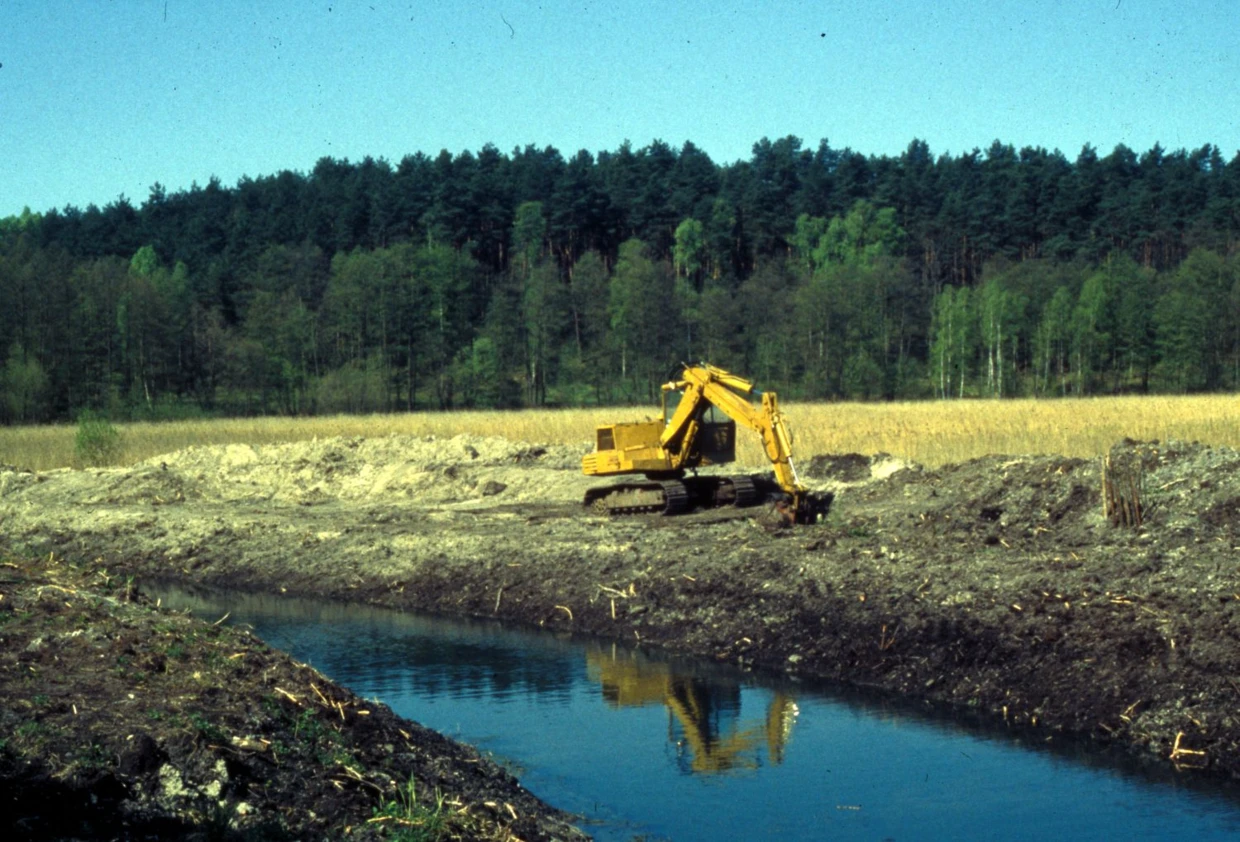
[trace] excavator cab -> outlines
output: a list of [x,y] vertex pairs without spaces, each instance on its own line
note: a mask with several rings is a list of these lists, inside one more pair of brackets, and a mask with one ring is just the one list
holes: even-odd
[[[685,461],[685,468],[732,463],[736,460],[736,422],[708,401],[702,400],[697,413],[698,432],[692,443],[692,448]],[[663,393],[663,422],[665,427],[670,424],[684,395],[683,389],[666,389]]]

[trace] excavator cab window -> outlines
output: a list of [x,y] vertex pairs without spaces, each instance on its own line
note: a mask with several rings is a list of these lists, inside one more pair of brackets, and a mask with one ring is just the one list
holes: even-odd
[[700,454],[704,463],[723,464],[735,461],[736,439],[736,423],[712,404],[707,404],[701,415],[701,431],[699,435]]
[[[670,423],[684,395],[683,390],[669,390],[662,393],[663,405],[663,420],[665,425]],[[707,401],[703,401],[703,407],[699,415],[699,420],[705,424],[716,424],[733,423],[726,414]]]
[[[708,401],[703,400],[698,408],[697,417],[700,428],[695,440],[695,453],[688,467],[711,464],[723,464],[735,461],[736,435],[736,423],[723,412]],[[664,425],[670,424],[684,395],[683,390],[667,390],[662,393]]]
[[662,392],[663,420],[665,426],[670,423],[676,411],[683,396],[683,390],[668,390]]

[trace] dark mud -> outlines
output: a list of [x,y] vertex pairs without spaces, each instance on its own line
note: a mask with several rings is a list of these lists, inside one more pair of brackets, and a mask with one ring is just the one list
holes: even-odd
[[991,457],[929,471],[881,457],[823,456],[802,463],[810,486],[836,493],[832,512],[824,525],[779,530],[756,510],[701,512],[675,518],[644,516],[611,520],[581,510],[580,450],[458,438],[450,440],[344,440],[265,448],[202,448],[120,471],[0,475],[0,511],[6,530],[27,551],[86,559],[116,574],[162,577],[506,620],[630,640],[746,665],[825,677],[958,706],[1053,741],[1057,735],[1087,736],[1190,774],[1240,775],[1240,645],[1240,555],[1240,453],[1196,445],[1121,443],[1113,453],[1116,463],[1131,466],[1141,489],[1141,526],[1115,525],[1103,512],[1100,462],[1050,457]]
[[524,791],[513,777],[470,748],[396,716],[382,704],[359,698],[245,632],[154,609],[127,578],[93,565],[75,565],[51,558],[21,559],[9,554],[0,566],[0,825],[20,839],[433,839],[540,840],[580,838],[565,817]]

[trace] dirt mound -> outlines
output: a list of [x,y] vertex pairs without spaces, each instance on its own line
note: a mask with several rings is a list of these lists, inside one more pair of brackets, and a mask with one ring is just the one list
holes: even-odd
[[[944,537],[980,537],[990,543],[1016,544],[1052,534],[1056,543],[1074,545],[1093,542],[1109,523],[1102,501],[1103,461],[1057,457],[989,456],[932,470],[899,469],[886,478],[840,491],[840,505],[850,498],[877,509],[879,517],[889,522],[894,518],[916,519],[917,529],[928,529]],[[1233,450],[1178,442],[1126,442],[1118,443],[1110,452],[1111,466],[1128,465],[1135,471],[1147,533],[1183,535],[1203,527],[1231,529],[1240,489],[1240,455]]]
[[315,505],[336,501],[360,504],[405,500],[418,505],[481,505],[579,501],[586,479],[580,475],[580,461],[587,448],[516,443],[504,439],[463,436],[448,438],[395,436],[375,439],[341,438],[262,446],[232,445],[194,447],[157,457],[128,468],[54,471],[41,474],[0,470],[0,498],[29,491],[33,485],[51,481],[45,494],[34,489],[33,498],[54,509],[53,495],[87,506],[162,506],[181,503]]
[[812,456],[801,472],[802,478],[819,481],[820,485],[830,486],[863,482],[877,478],[885,478],[901,470],[920,470],[919,466],[904,461],[885,453],[879,453],[872,456],[852,453],[848,454],[821,454]]
[[422,503],[450,503],[506,494],[507,501],[518,501],[555,492],[541,487],[538,471],[559,471],[579,463],[585,448],[514,443],[504,439],[460,435],[452,438],[395,436],[375,439],[339,438],[265,446],[234,445],[192,448],[145,462],[133,470],[147,481],[158,472],[183,477],[202,497],[219,500],[288,502],[306,505],[333,500],[360,501],[398,497],[415,498]]
[[[443,839],[584,839],[558,814],[523,790],[515,779],[477,752],[395,715],[382,704],[361,699],[239,629],[199,622],[184,615],[156,611],[128,581],[93,567],[69,565],[49,557],[0,563],[0,640],[0,823],[24,838],[208,838],[231,839],[342,838],[365,840],[400,838],[401,830],[429,823],[442,826]],[[426,793],[439,793],[449,806],[437,809]]]
[[40,480],[40,476],[30,471],[9,466],[0,466],[0,499],[9,494],[19,492]]
[[1027,539],[1054,528],[1061,537],[1092,527],[1091,513],[1096,513],[1099,492],[1095,488],[1097,472],[1093,464],[1080,460],[1053,458],[1012,459],[990,457],[943,468],[927,479],[935,494],[922,513],[923,520],[938,524],[946,531],[984,532],[989,540]]
[[801,473],[808,478],[823,480],[835,480],[841,482],[856,482],[871,477],[871,458],[857,453],[836,455],[814,455]]

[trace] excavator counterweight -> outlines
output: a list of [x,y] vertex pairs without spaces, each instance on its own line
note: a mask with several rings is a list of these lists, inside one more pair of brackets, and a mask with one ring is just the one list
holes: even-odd
[[813,495],[798,479],[792,459],[792,439],[774,393],[757,391],[750,381],[709,364],[685,365],[678,378],[662,385],[663,418],[599,426],[596,431],[596,450],[583,458],[583,472],[590,476],[645,476],[587,490],[584,503],[598,511],[610,514],[653,512],[676,514],[690,509],[729,505],[744,506],[760,503],[765,496],[759,482],[748,476],[697,475],[698,468],[735,462],[736,430],[738,423],[758,433],[774,472],[776,507],[789,522],[812,523],[821,520],[830,504],[830,497]]

